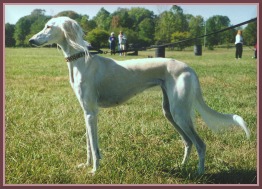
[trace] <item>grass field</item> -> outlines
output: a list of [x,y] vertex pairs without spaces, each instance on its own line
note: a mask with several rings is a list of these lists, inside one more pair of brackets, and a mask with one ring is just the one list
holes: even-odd
[[[99,116],[99,139],[102,158],[101,165],[95,176],[87,174],[88,169],[76,169],[77,165],[86,161],[85,128],[83,114],[78,102],[69,84],[67,67],[61,52],[54,49],[44,48],[6,49],[5,50],[5,184],[190,184],[238,184],[257,184],[257,61],[251,58],[253,53],[249,48],[244,49],[243,60],[234,60],[234,49],[217,49],[213,51],[203,51],[203,56],[195,56],[192,50],[177,52],[166,51],[166,57],[171,57],[185,62],[195,69],[200,79],[204,97],[208,105],[218,111],[226,113],[235,113],[241,115],[245,120],[251,132],[251,139],[247,140],[243,131],[237,128],[218,134],[212,133],[204,124],[197,114],[196,120],[197,131],[207,145],[206,164],[205,163],[206,173],[200,177],[196,174],[198,159],[195,147],[189,161],[185,167],[180,167],[184,151],[184,146],[178,134],[163,116],[161,106],[162,95],[159,88],[153,88],[146,91],[117,108],[101,109]],[[144,58],[154,54],[154,50],[139,52],[139,56],[118,57],[118,55],[112,56],[117,59]]]

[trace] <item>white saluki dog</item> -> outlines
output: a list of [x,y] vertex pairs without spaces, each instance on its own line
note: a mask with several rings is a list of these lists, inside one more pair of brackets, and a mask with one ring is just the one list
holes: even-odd
[[84,167],[91,164],[91,156],[93,163],[93,168],[91,173],[95,173],[99,165],[100,154],[98,145],[97,124],[98,107],[112,107],[120,104],[146,89],[157,85],[161,87],[163,94],[163,111],[165,116],[171,123],[179,133],[184,141],[185,147],[184,157],[182,163],[183,164],[187,161],[191,151],[193,143],[197,150],[199,158],[199,164],[198,171],[200,174],[204,173],[204,166],[206,146],[196,132],[193,125],[194,109],[198,111],[206,123],[212,130],[216,130],[233,125],[240,126],[249,138],[249,131],[243,119],[239,115],[218,113],[207,106],[203,99],[198,78],[195,72],[184,63],[176,60],[163,58],[143,59],[136,59],[124,61],[117,61],[88,53],[87,44],[83,39],[83,33],[81,27],[73,20],[67,17],[56,17],[47,22],[43,30],[33,36],[29,41],[32,45],[39,46],[56,43],[60,46],[64,54],[68,66],[71,85],[83,109],[86,124],[87,150],[87,162],[79,165],[79,167]]

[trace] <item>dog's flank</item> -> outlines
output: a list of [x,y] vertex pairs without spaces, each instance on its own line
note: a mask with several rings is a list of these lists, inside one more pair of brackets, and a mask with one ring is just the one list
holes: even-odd
[[89,55],[86,45],[87,43],[82,39],[83,33],[79,25],[72,19],[65,17],[57,17],[48,21],[44,29],[34,36],[29,40],[31,44],[39,46],[52,43],[57,43],[61,48],[66,58],[83,51],[85,55],[67,62],[69,73],[70,82],[84,112],[84,116],[86,124],[87,150],[87,162],[79,165],[81,167],[90,166],[92,157],[93,167],[91,173],[95,173],[99,165],[100,154],[98,145],[97,126],[97,121],[98,107],[112,107],[120,104],[146,89],[153,86],[160,86],[163,93],[163,112],[165,116],[175,128],[181,136],[185,145],[185,152],[182,164],[187,163],[192,147],[193,143],[197,150],[199,158],[199,165],[198,170],[200,174],[204,173],[204,167],[206,147],[204,142],[200,138],[193,127],[194,109],[196,109],[210,128],[215,131],[235,125],[241,127],[245,132],[248,138],[250,134],[242,117],[234,114],[224,114],[217,112],[206,105],[203,99],[198,78],[195,72],[189,67],[185,63],[175,60],[163,58],[143,59],[136,59],[124,61],[116,61],[112,59],[102,57]]

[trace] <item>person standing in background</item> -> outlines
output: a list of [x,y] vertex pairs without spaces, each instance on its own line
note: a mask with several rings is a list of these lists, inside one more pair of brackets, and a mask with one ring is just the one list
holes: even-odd
[[256,44],[254,46],[254,57],[251,58],[257,59],[257,41]]
[[236,51],[235,56],[236,59],[240,59],[242,58],[243,46],[243,42],[242,31],[240,30],[239,29],[235,38]]
[[109,47],[111,51],[111,55],[114,54],[115,54],[116,40],[115,35],[114,37],[114,32],[112,32],[110,37],[109,38],[108,42],[109,40]]
[[[122,50],[126,50],[126,41],[127,39],[125,35],[124,35],[122,31],[121,30],[119,35],[118,36],[119,44],[120,52]],[[126,52],[120,53],[120,55],[121,57],[123,53],[124,57],[126,54]]]

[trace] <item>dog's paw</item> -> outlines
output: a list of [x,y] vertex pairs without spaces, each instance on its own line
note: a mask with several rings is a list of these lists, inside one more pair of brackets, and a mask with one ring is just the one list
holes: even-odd
[[94,176],[96,171],[97,170],[93,169],[88,173],[91,174],[93,176]]
[[78,165],[77,168],[85,168],[89,167],[90,164],[88,163],[82,163]]

